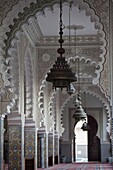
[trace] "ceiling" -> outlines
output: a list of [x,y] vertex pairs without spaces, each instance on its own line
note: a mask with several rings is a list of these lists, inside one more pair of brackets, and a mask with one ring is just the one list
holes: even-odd
[[[84,27],[83,29],[79,29],[76,31],[76,35],[95,35],[97,34],[97,30],[94,27],[94,21],[93,24],[90,20],[90,16],[86,16],[85,10],[79,10],[77,6],[76,8],[73,3],[70,9],[69,4],[65,3],[63,5],[63,23],[66,28],[67,25],[68,27],[70,22],[70,25],[70,26],[75,25],[79,25]],[[59,34],[59,22],[60,12],[58,4],[56,5],[54,5],[52,9],[50,8],[49,7],[44,9],[44,14],[41,12],[38,13],[37,16],[38,23],[43,35],[46,36],[55,36]],[[64,28],[64,35],[69,35],[69,29]],[[70,33],[71,35],[75,35],[75,33],[74,29],[71,29]],[[69,18],[69,14],[70,12],[70,16]],[[70,17],[70,21],[69,20]]]

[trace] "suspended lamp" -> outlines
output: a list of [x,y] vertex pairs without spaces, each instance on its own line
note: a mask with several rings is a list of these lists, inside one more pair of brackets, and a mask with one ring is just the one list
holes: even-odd
[[[86,118],[86,114],[82,106],[81,98],[80,93],[80,75],[79,77],[80,73],[80,68],[79,57],[78,60],[78,93],[77,97],[76,97],[74,102],[75,108],[76,109],[74,114],[73,117],[73,119],[74,117],[76,121],[83,120]],[[75,29],[75,41],[76,39],[76,30],[80,28],[76,25],[74,26],[73,27],[74,31]],[[76,51],[76,47],[75,50]],[[76,56],[76,52],[75,53]]]
[[60,0],[60,32],[59,30],[60,40],[59,38],[60,47],[57,51],[59,55],[56,60],[54,65],[52,66],[54,67],[49,70],[51,71],[47,73],[46,81],[52,83],[54,89],[59,88],[62,90],[63,88],[67,88],[67,91],[70,91],[71,83],[76,81],[77,79],[75,75],[76,74],[72,72],[72,70],[67,62],[65,57],[62,55],[65,53],[65,49],[62,46],[62,45],[64,41],[62,37],[63,33],[63,29],[62,14],[62,0]]
[[81,128],[83,131],[89,131],[90,129],[90,127],[88,123],[86,122],[84,122]]
[[86,118],[86,114],[82,106],[80,95],[81,94],[78,94],[78,98],[76,98],[74,102],[75,108],[76,109],[74,114],[73,115],[73,119],[74,117],[77,121],[81,120],[84,120]]

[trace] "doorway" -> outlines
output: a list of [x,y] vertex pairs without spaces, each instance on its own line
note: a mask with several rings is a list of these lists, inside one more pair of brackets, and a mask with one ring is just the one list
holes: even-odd
[[88,134],[87,131],[83,131],[81,128],[83,124],[83,121],[81,120],[76,124],[75,129],[75,135],[76,133],[75,140],[75,161],[78,162],[87,162],[88,160],[88,136],[87,138]]
[[88,161],[99,161],[99,162],[101,161],[101,157],[100,154],[101,156],[100,144],[100,140],[98,136],[97,137],[98,126],[97,122],[94,117],[93,117],[90,115],[88,115],[88,123],[90,127],[90,130],[88,132]]
[[101,160],[101,153],[100,140],[98,136],[97,135],[98,128],[98,124],[94,117],[90,115],[87,115],[87,120],[89,127],[90,125],[90,130],[88,131],[84,131],[81,129],[83,122],[84,121],[79,121],[76,125],[74,131],[76,135],[75,136],[75,152],[73,153],[75,153],[74,157],[75,155],[75,161],[78,162],[96,161],[100,162]]

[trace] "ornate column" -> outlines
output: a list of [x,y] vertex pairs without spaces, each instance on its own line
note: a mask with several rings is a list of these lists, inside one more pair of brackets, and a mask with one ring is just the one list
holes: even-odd
[[0,170],[3,170],[4,163],[3,158],[3,154],[4,142],[3,144],[4,138],[4,134],[3,136],[4,132],[4,119],[1,115],[0,117]]
[[111,136],[112,150],[112,154],[111,152],[112,156],[112,160],[113,158],[113,18],[112,20],[113,12],[113,1],[111,0],[109,0],[109,30],[110,28],[109,33],[109,48],[110,62],[110,78],[111,86],[110,90],[111,89],[110,93],[111,97]]
[[9,165],[8,169],[11,170],[21,170],[22,166],[21,152],[21,148],[22,142],[21,137],[22,131],[21,118],[19,114],[15,112],[12,112],[12,114],[11,112],[9,116],[8,114],[8,131],[9,137],[8,135],[9,151],[9,163],[8,167]]
[[54,162],[55,164],[59,164],[60,157],[59,152],[59,136],[57,132],[55,132],[54,137]]
[[54,163],[53,160],[54,162],[53,157],[54,159],[53,152],[53,133],[52,132],[48,134],[48,166],[53,166]]
[[48,168],[48,135],[45,131],[45,129],[41,129],[39,130],[37,135],[38,135],[37,139],[38,139],[37,149],[38,155],[37,154],[38,159],[37,157],[38,162],[37,160],[38,164],[38,168]]
[[32,118],[26,118],[25,122],[24,133],[24,141],[25,145],[24,150],[25,154],[24,152],[25,158],[26,159],[34,159],[34,167],[35,165],[35,153],[36,155],[35,150],[35,140],[36,142],[35,137],[36,139],[35,133],[36,135],[35,130],[35,123]]

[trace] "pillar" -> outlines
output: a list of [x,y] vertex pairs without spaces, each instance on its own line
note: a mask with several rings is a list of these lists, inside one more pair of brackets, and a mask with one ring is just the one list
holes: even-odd
[[3,142],[4,140],[4,119],[1,115],[0,118],[0,170],[3,170],[4,163],[3,156],[3,150],[4,146],[3,148],[4,144]]
[[38,151],[37,156],[38,168],[48,168],[48,134],[44,131],[46,130],[39,130],[37,133],[37,141],[38,139],[37,144],[37,153]]
[[111,143],[112,147],[111,145],[112,148],[112,152],[111,150],[112,154],[111,152],[112,156],[112,166],[113,164],[113,117],[112,120],[111,127],[112,125],[111,129],[112,129],[111,135],[112,135]]
[[48,136],[48,166],[53,166],[54,162],[53,148],[53,133],[49,133]]
[[21,154],[21,143],[22,145],[21,136],[22,130],[21,119],[20,115],[18,113],[12,112],[12,114],[11,112],[9,116],[8,114],[8,136],[9,152],[9,159],[8,170],[21,170],[22,165]]
[[26,118],[25,122],[24,133],[24,144],[25,142],[24,149],[25,161],[28,160],[29,160],[29,161],[33,159],[34,163],[34,166],[36,170],[35,163],[35,157],[36,159],[35,154],[36,154],[35,149],[35,140],[36,142],[35,137],[36,137],[35,134],[36,134],[35,131],[35,123],[32,118]]
[[110,89],[111,101],[110,99],[111,103],[111,139],[112,151],[111,155],[112,153],[112,160],[113,158],[113,18],[112,20],[113,12],[113,1],[111,0],[109,0],[109,51],[110,61],[109,59],[110,63],[110,79],[111,85]]
[[59,136],[56,132],[54,135],[54,162],[55,164],[59,164],[60,157],[59,152]]

